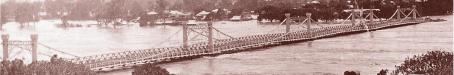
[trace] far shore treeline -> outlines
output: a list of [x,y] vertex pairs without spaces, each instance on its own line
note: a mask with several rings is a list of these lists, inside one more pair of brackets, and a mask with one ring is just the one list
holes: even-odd
[[[239,15],[245,12],[249,12],[254,11],[253,14],[260,14],[260,19],[270,19],[281,20],[283,13],[287,13],[289,12],[293,14],[292,16],[304,16],[304,13],[309,12],[314,13],[313,17],[318,20],[331,20],[348,16],[346,12],[341,11],[345,9],[350,9],[354,6],[358,5],[361,8],[367,9],[372,8],[377,9],[381,9],[381,11],[377,12],[379,17],[386,17],[390,16],[396,8],[396,6],[402,6],[402,8],[407,8],[412,6],[410,5],[417,5],[421,14],[426,15],[437,15],[452,14],[452,0],[356,0],[358,1],[352,0],[47,0],[41,1],[25,2],[18,0],[6,0],[1,5],[1,24],[2,24],[8,21],[15,21],[21,23],[21,24],[34,21],[41,19],[59,19],[63,18],[71,20],[103,20],[107,22],[114,21],[119,19],[123,21],[128,21],[128,22],[153,12],[159,14],[154,18],[167,18],[169,11],[177,11],[192,14],[192,16],[202,11],[210,11],[217,9],[223,9],[218,11],[219,13],[212,14],[218,19],[222,19],[229,18],[234,15]],[[223,13],[228,10],[230,13]]]

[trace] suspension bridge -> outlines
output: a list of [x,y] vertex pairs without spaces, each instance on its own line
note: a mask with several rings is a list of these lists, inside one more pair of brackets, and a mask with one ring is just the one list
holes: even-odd
[[[21,43],[24,44],[31,44],[31,49],[33,61],[36,61],[37,51],[36,46],[40,45],[55,51],[73,56],[74,58],[64,60],[66,60],[75,63],[85,65],[94,71],[100,72],[101,71],[110,71],[128,68],[138,65],[149,63],[158,63],[184,59],[228,53],[252,50],[256,48],[260,48],[280,45],[283,44],[313,40],[335,36],[352,33],[373,31],[390,27],[395,27],[416,24],[429,21],[423,18],[417,13],[416,6],[412,6],[411,10],[403,10],[399,6],[392,16],[384,20],[377,17],[373,12],[378,10],[367,9],[358,9],[348,10],[351,14],[340,24],[325,26],[320,25],[311,18],[312,14],[310,13],[306,13],[306,17],[304,21],[297,23],[290,18],[290,14],[286,14],[287,19],[285,19],[279,26],[285,26],[285,32],[275,33],[271,33],[256,35],[250,35],[238,37],[235,37],[223,32],[215,27],[214,29],[212,22],[207,22],[207,24],[197,25],[182,25],[182,39],[183,44],[180,46],[160,48],[144,49],[133,50],[121,52],[111,53],[89,56],[80,57],[60,50],[54,49],[49,46],[41,44],[36,42],[37,36],[35,35],[31,37],[32,41]],[[19,44],[20,42],[8,41],[7,36],[2,36],[3,43],[4,61],[8,56],[8,49],[10,44]],[[190,43],[191,40],[200,36],[207,39],[202,42]],[[217,33],[227,38],[215,37],[213,33]],[[304,29],[298,29],[290,26],[298,26]]]

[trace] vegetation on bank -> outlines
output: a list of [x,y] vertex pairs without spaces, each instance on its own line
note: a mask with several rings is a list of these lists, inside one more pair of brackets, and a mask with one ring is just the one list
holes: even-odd
[[154,65],[156,64],[152,64],[148,63],[150,64],[146,64],[134,67],[134,72],[132,72],[132,75],[171,75],[167,70],[161,67]]
[[79,64],[75,64],[61,59],[52,59],[52,61],[51,62],[45,61],[39,61],[29,64],[24,64],[23,60],[15,59],[17,60],[9,61],[1,61],[0,68],[0,75],[95,75],[97,74],[93,71],[92,71],[83,65]]
[[395,74],[405,74],[403,75],[410,74],[417,74],[436,75],[453,75],[453,54],[452,52],[440,51],[430,51],[426,53],[421,55],[416,55],[411,58],[406,58],[406,60],[401,65],[397,66],[396,67]]
[[[349,16],[350,12],[344,12],[344,10],[357,8],[360,9],[379,9],[380,11],[373,12],[380,18],[388,18],[393,15],[398,6],[402,6],[400,7],[405,9],[402,10],[407,13],[409,12],[413,5],[417,6],[418,13],[419,13],[423,16],[433,15],[437,15],[452,14],[452,0],[431,0],[419,2],[400,0],[355,0],[348,0],[346,1],[334,1],[323,3],[311,3],[299,5],[295,5],[295,3],[275,3],[275,5],[268,5],[260,7],[256,10],[259,15],[258,20],[277,20],[281,21],[285,19],[284,13],[291,13],[291,17],[305,17],[305,13],[313,13],[312,18],[315,20],[331,21],[337,19],[344,19]],[[438,9],[432,9],[434,8],[440,8]],[[439,6],[444,5],[446,6]]]
[[[215,9],[221,9],[216,13],[212,14],[216,19],[229,18],[234,15],[239,15],[245,12],[255,11],[254,14],[261,14],[263,15],[259,18],[281,20],[283,13],[290,12],[296,14],[291,16],[304,15],[305,12],[310,12],[314,13],[313,17],[317,20],[330,20],[338,18],[345,18],[348,14],[343,13],[342,10],[347,9],[351,9],[354,4],[355,6],[354,0],[320,0],[318,2],[287,0],[78,0],[74,1],[70,0],[49,0],[29,2],[25,2],[17,0],[7,0],[0,4],[2,11],[0,11],[1,15],[0,24],[3,23],[9,19],[16,19],[17,22],[23,24],[41,19],[52,18],[59,18],[66,17],[70,20],[77,20],[96,19],[105,22],[110,22],[118,20],[127,21],[132,21],[137,18],[147,16],[151,12],[155,12],[158,14],[155,18],[169,18],[169,10],[176,10],[182,12],[192,13],[192,16],[202,11],[207,11],[209,12]],[[372,8],[381,9],[381,10],[377,15],[381,17],[391,16],[396,6],[402,6],[403,8],[410,7],[413,5],[417,5],[422,15],[441,15],[449,13],[452,13],[453,0],[419,0],[423,2],[416,2],[412,0],[356,0],[359,7],[366,9]],[[229,13],[224,13],[223,9],[227,9]]]
[[[384,69],[380,70],[377,74],[378,75],[408,75],[412,74],[423,75],[453,75],[453,54],[452,52],[440,51],[428,51],[427,53],[419,55],[415,55],[411,58],[406,58],[403,63],[398,66],[396,66],[396,70],[391,70],[390,74],[388,71],[390,70]],[[350,71],[346,71],[345,70],[344,75],[360,75],[360,72]]]

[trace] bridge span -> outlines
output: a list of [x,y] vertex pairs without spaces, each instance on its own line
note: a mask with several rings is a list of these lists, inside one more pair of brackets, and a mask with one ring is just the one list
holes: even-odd
[[[354,33],[372,31],[391,27],[395,27],[416,24],[426,22],[428,22],[428,20],[420,16],[416,10],[415,5],[413,9],[406,14],[398,7],[396,11],[390,18],[383,20],[374,15],[374,10],[364,11],[362,9],[352,10],[350,16],[346,20],[346,21],[338,25],[322,26],[318,25],[317,22],[310,18],[312,14],[307,12],[306,16],[307,18],[302,22],[296,24],[297,26],[301,26],[306,29],[297,29],[291,30],[292,21],[289,14],[286,14],[287,18],[279,25],[285,26],[286,31],[281,33],[273,33],[235,37],[229,35],[213,27],[212,23],[210,21],[205,25],[194,25],[196,26],[183,25],[182,29],[183,31],[183,43],[181,46],[161,48],[143,49],[120,52],[73,58],[65,60],[79,64],[83,64],[93,70],[98,72],[103,71],[112,71],[126,68],[130,68],[133,66],[149,63],[159,63],[180,60],[189,59],[204,56],[216,55],[221,54],[252,50],[256,48],[261,48],[297,42],[307,41],[330,37]],[[206,42],[202,42],[190,44],[189,32],[195,33],[199,36],[203,36],[207,39]],[[213,35],[216,31],[229,38],[217,39]],[[36,56],[36,46],[32,51],[32,55]],[[2,44],[8,46],[8,40]],[[343,24],[349,20],[349,24]],[[318,26],[320,27],[312,27],[310,26]],[[32,59],[36,62],[36,58]],[[7,56],[9,54],[3,54]]]
[[[350,24],[346,24],[331,26],[312,28],[310,27],[317,24],[310,17],[311,13],[305,14],[308,18],[299,24],[300,25],[307,29],[297,30],[291,30],[290,25],[291,20],[289,19],[289,14],[286,15],[288,18],[280,24],[286,24],[286,32],[244,36],[240,37],[233,37],[221,32],[212,26],[210,21],[207,25],[191,26],[183,25],[183,45],[176,47],[145,49],[97,55],[70,59],[71,62],[88,65],[87,66],[95,71],[109,71],[126,68],[131,68],[132,66],[149,63],[156,63],[167,62],[176,60],[189,59],[202,56],[216,55],[220,54],[251,50],[256,48],[260,48],[295,42],[308,41],[323,38],[353,33],[370,31],[382,29],[390,27],[395,27],[415,24],[427,22],[427,20],[418,16],[416,9],[411,10],[408,14],[403,13],[403,11],[398,9],[389,19],[376,21],[378,19],[373,12],[365,13],[361,10],[357,12],[353,11],[347,19],[350,19]],[[192,31],[208,38],[206,42],[192,44],[188,44],[189,37],[188,32]],[[213,34],[216,30],[229,37],[226,39],[214,39]],[[205,34],[203,31],[199,32],[195,29],[202,29],[206,31]],[[365,18],[362,14],[368,14]],[[408,16],[412,15],[412,17]]]

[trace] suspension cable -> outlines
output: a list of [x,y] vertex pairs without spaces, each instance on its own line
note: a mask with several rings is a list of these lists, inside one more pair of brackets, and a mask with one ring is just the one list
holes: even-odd
[[[188,29],[194,32],[199,34],[200,35],[207,37],[209,36],[207,35],[205,35],[202,33],[192,29]],[[214,38],[212,39],[215,39],[217,41],[220,39]]]
[[175,32],[175,33],[171,35],[167,38],[165,39],[167,40],[162,41],[156,45],[154,46],[161,46],[166,42],[167,42],[173,37],[179,33],[179,32],[183,30],[181,29],[179,29],[179,30]]
[[69,55],[75,57],[81,57],[70,53],[69,53],[56,49],[44,44],[40,43],[37,44],[40,45],[51,50],[56,51],[63,54]]
[[[32,50],[18,46],[16,46],[18,48],[29,51],[31,52]],[[45,53],[39,52],[38,51],[39,54],[44,55],[50,57],[51,57],[53,56]],[[12,45],[14,46],[16,45]]]
[[216,28],[212,27],[210,28],[212,28],[216,31],[222,34],[223,35],[224,35],[231,38],[232,39],[236,39],[236,38],[227,34],[223,32],[222,32]]
[[343,22],[341,22],[341,26],[342,25],[347,21],[349,21],[347,20],[353,16],[353,13],[351,13],[346,19],[345,18]]
[[[271,32],[275,31],[279,29],[279,27],[275,27],[269,31],[266,32]],[[278,26],[282,25],[286,20],[287,22],[287,19],[284,19]]]
[[398,12],[400,9],[397,9],[391,17],[386,20],[388,20],[392,19]]

